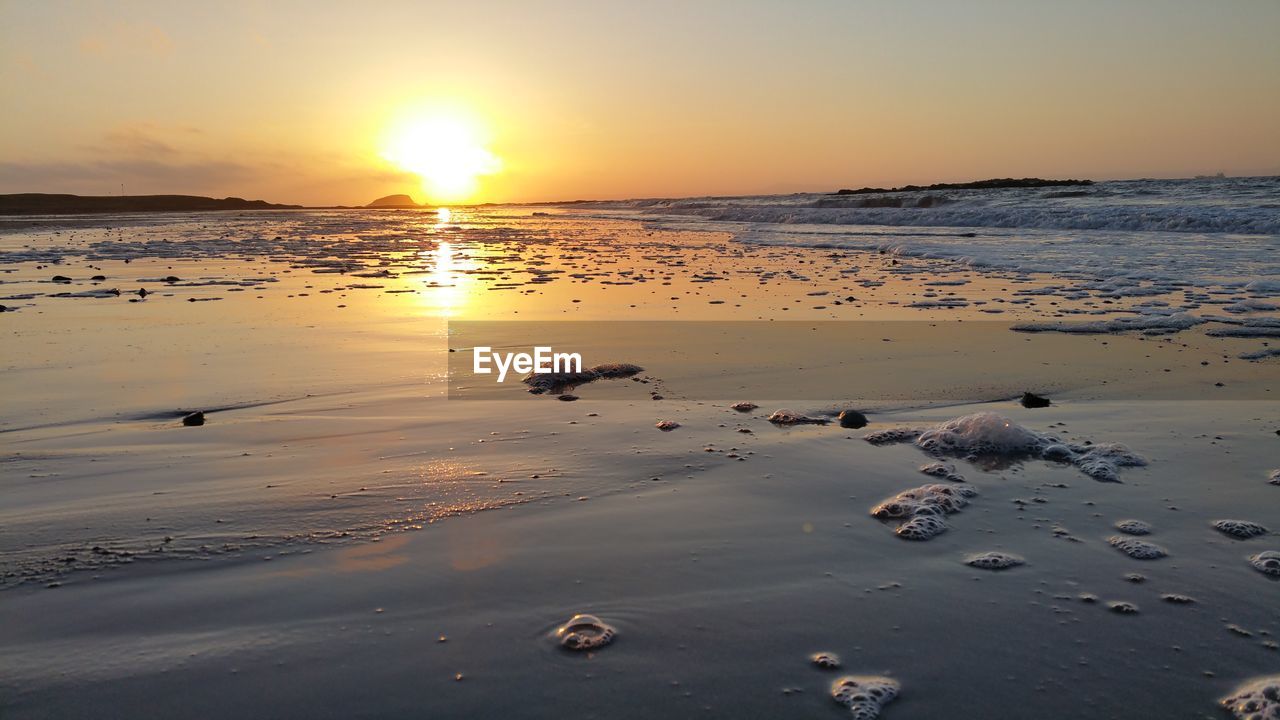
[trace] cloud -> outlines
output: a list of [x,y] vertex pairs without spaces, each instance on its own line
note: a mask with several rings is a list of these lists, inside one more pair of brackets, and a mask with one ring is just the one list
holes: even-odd
[[154,126],[146,125],[136,125],[134,126],[124,126],[107,132],[104,136],[104,144],[89,149],[111,154],[117,154],[141,158],[171,157],[179,153],[175,147],[157,136]]
[[259,174],[257,169],[240,163],[224,161],[167,162],[143,159],[113,159],[85,162],[50,162],[44,163],[0,162],[0,192],[42,192],[88,194],[117,193],[122,183],[127,194],[209,194],[253,180]]

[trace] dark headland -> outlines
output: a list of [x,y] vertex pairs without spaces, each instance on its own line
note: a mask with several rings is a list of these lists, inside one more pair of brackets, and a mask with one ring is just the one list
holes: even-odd
[[411,196],[404,194],[394,194],[379,198],[369,203],[366,207],[371,208],[421,208],[423,206],[416,203]]
[[296,209],[303,206],[270,203],[262,200],[249,200],[233,197],[218,199],[200,196],[175,195],[111,196],[82,196],[67,194],[21,193],[17,194],[0,194],[0,215],[90,214],[99,213],[170,212],[233,210]]
[[892,188],[881,188],[865,187],[858,189],[839,189],[834,195],[849,195],[920,191],[983,189],[1029,188],[1071,186],[1088,186],[1094,183],[1090,180],[1079,180],[1075,179],[1053,180],[1037,178],[997,178],[977,181],[958,183],[937,183],[925,186],[915,185],[908,185]]

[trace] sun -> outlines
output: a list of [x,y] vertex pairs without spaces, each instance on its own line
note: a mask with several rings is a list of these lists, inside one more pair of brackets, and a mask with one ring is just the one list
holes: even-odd
[[467,201],[474,196],[479,187],[480,178],[498,172],[501,168],[501,160],[485,147],[483,127],[477,120],[457,112],[447,113],[440,112],[409,117],[396,124],[387,134],[381,154],[383,158],[420,177],[429,202],[435,204]]

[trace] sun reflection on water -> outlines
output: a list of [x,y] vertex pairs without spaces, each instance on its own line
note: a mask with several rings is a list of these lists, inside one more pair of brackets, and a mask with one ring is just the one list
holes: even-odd
[[471,277],[464,271],[475,268],[475,264],[448,241],[440,241],[434,249],[425,253],[431,264],[431,269],[426,277],[427,291],[421,296],[425,307],[442,318],[452,318],[459,309],[466,304]]

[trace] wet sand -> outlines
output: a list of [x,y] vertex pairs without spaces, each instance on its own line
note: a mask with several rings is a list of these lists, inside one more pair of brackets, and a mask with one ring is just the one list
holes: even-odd
[[[1280,547],[1275,533],[1238,541],[1211,525],[1224,517],[1280,529],[1269,472],[1280,466],[1276,360],[1240,360],[1260,339],[1211,336],[1198,326],[1171,335],[1016,333],[1010,323],[1122,317],[1133,299],[1042,295],[1061,280],[867,252],[742,246],[719,234],[509,210],[439,224],[419,213],[321,213],[314,217],[213,214],[117,222],[111,230],[54,222],[0,235],[5,313],[4,506],[0,513],[5,589],[0,591],[0,704],[4,717],[271,716],[848,716],[828,692],[842,674],[891,676],[902,688],[882,717],[1117,717],[1214,717],[1217,700],[1249,677],[1280,672],[1276,580],[1250,567],[1249,556]],[[569,341],[641,366],[662,384],[662,401],[640,382],[602,380],[578,389],[578,403],[533,396],[512,384],[509,397],[460,399],[448,373],[449,321],[586,321]],[[1021,456],[978,462],[934,457],[909,443],[874,446],[864,436],[896,427],[923,427],[984,410],[1071,443],[1123,443],[1148,464],[1120,468],[1117,482],[1099,482],[1069,464]],[[693,351],[699,325],[668,345],[617,329],[618,321],[845,321],[846,332],[755,353]],[[931,541],[906,541],[869,511],[898,492],[940,480],[918,470],[942,459],[978,491]],[[563,650],[553,632],[576,613],[592,613],[618,630],[616,640],[588,654]],[[1136,561],[1107,542],[1123,519],[1143,520],[1168,557]],[[867,428],[768,423],[779,407],[823,417],[854,402],[871,416]],[[814,383],[796,396],[737,395],[797,372]],[[972,553],[1012,552],[1026,563],[997,573],[964,564]],[[1025,410],[1015,400],[1025,389],[1049,394],[1051,407]],[[842,669],[824,672],[808,660],[817,651],[839,654]],[[182,427],[181,412],[204,409],[207,425]],[[52,297],[96,289],[120,289],[119,297]],[[739,399],[762,405],[746,414],[728,408]],[[908,307],[960,296],[965,305]],[[1136,615],[1111,611],[1108,602],[1133,603]]]

